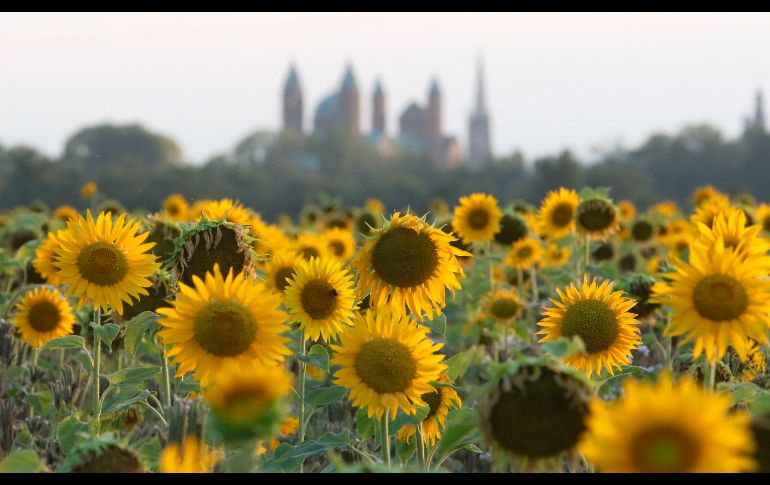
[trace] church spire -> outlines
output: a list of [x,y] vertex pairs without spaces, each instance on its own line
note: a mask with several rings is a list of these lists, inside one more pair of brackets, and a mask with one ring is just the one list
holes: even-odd
[[761,89],[759,89],[756,94],[755,103],[755,113],[754,117],[753,124],[755,128],[764,129],[765,125],[764,107],[763,94]]
[[477,87],[476,98],[475,113],[486,113],[486,98],[484,82],[484,77],[482,61],[480,56],[477,62]]

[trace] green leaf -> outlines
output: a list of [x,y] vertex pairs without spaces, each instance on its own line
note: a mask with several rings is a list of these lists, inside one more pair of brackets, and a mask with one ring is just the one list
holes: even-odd
[[36,453],[30,450],[25,450],[23,451],[16,451],[11,453],[0,462],[0,473],[32,473],[40,471],[42,467],[40,460]]
[[70,416],[63,419],[59,424],[57,430],[57,437],[65,455],[68,455],[76,449],[78,444],[83,438],[80,433],[88,433],[88,424],[80,421],[75,416]]
[[437,454],[442,457],[446,456],[459,447],[463,446],[471,441],[474,435],[478,434],[477,427],[478,418],[476,410],[471,409],[461,408],[450,411],[446,419],[446,426],[437,449]]
[[460,352],[447,359],[446,364],[448,368],[447,373],[450,380],[454,381],[463,376],[467,371],[471,363],[471,359],[464,352]]
[[770,392],[763,390],[755,395],[751,402],[751,410],[753,414],[760,416],[765,416],[770,415]]
[[732,398],[736,403],[749,401],[763,389],[751,382],[745,382],[743,383],[720,383],[716,386],[718,390],[727,390],[731,392]]
[[434,318],[433,320],[423,322],[426,326],[430,328],[431,332],[442,337],[446,336],[447,319],[445,314],[442,313]]
[[571,340],[564,337],[560,337],[555,340],[543,344],[543,349],[548,353],[560,359],[563,359],[571,355],[585,351],[585,347],[580,337],[576,335]]
[[325,387],[314,390],[310,392],[305,396],[305,400],[307,403],[316,407],[321,407],[341,401],[347,392],[347,388],[340,386],[332,386],[330,387]]
[[138,453],[143,463],[147,464],[152,470],[157,470],[158,466],[158,460],[162,452],[162,447],[158,438],[159,437],[153,437],[139,447]]
[[97,325],[92,323],[91,326],[99,337],[101,341],[105,343],[109,350],[111,351],[110,347],[112,343],[119,333],[120,327],[119,325],[112,323],[105,324],[101,325]]
[[319,344],[317,344],[312,346],[306,355],[297,354],[297,358],[302,361],[315,366],[323,370],[328,370],[329,362],[329,356],[328,352],[324,346]]
[[648,370],[643,367],[630,365],[626,365],[621,367],[620,371],[616,372],[614,375],[610,376],[605,379],[601,381],[597,388],[597,393],[608,383],[622,376],[634,373],[641,372],[645,372]]
[[375,435],[376,428],[378,424],[377,420],[372,417],[368,417],[365,411],[359,409],[357,413],[356,424],[356,428],[362,440],[367,440]]
[[276,459],[284,460],[296,458],[312,456],[323,452],[329,448],[335,448],[346,447],[350,440],[349,431],[345,430],[338,433],[333,433],[327,432],[316,441],[306,441],[295,447],[284,443],[287,446],[282,449],[279,456],[279,449],[276,449],[275,455]]
[[125,328],[124,347],[128,355],[133,357],[145,334],[149,331],[154,332],[158,327],[157,323],[158,315],[150,311],[145,311],[124,323]]
[[38,415],[44,416],[48,415],[48,410],[52,404],[53,398],[52,393],[49,389],[44,391],[40,391],[29,394],[29,402],[32,407]]
[[43,348],[45,350],[47,350],[77,348],[85,349],[85,340],[83,337],[76,335],[67,335],[69,336],[60,337],[47,341]]
[[145,389],[126,399],[122,394],[116,394],[109,396],[113,399],[109,399],[105,404],[105,408],[102,412],[103,416],[125,409],[132,405],[145,401],[150,394],[150,392]]
[[122,386],[140,383],[152,378],[160,373],[161,368],[157,366],[148,366],[146,367],[135,367],[122,369],[108,375],[107,377],[111,385],[116,386]]

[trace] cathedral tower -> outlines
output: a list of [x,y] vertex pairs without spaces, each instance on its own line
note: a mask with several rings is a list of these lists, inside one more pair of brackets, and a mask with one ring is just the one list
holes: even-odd
[[360,109],[359,92],[356,80],[352,70],[352,66],[348,65],[344,75],[342,86],[339,92],[339,109],[340,123],[341,127],[348,131],[349,133],[356,134],[360,133]]
[[486,99],[482,65],[479,59],[477,70],[477,87],[475,105],[471,114],[469,122],[469,148],[468,163],[471,168],[480,168],[484,162],[491,158],[490,123],[486,107]]
[[284,86],[283,95],[283,129],[291,129],[301,133],[303,125],[303,94],[296,68],[292,63]]
[[385,95],[380,81],[378,80],[375,85],[372,101],[373,105],[372,118],[372,134],[384,134],[386,129],[385,110]]

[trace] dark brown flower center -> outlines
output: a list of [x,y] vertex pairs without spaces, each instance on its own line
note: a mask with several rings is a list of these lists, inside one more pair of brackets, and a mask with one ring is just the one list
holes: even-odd
[[428,234],[420,234],[413,230],[405,227],[399,227],[386,232],[374,246],[372,253],[372,266],[378,277],[387,283],[399,287],[406,288],[421,285],[431,278],[439,263],[437,248]]
[[618,333],[618,325],[616,316],[610,307],[603,301],[591,299],[577,302],[571,305],[565,312],[562,330],[562,335],[568,338],[578,335],[583,340],[587,353],[595,353],[603,351],[611,347]]
[[408,348],[403,344],[395,340],[387,338],[377,338],[362,345],[356,358],[355,367],[357,375],[368,387],[381,394],[388,393],[404,392],[408,389],[417,373],[417,366]]
[[239,355],[246,351],[251,345],[256,335],[257,325],[248,310],[238,303],[227,301],[214,301],[200,311],[193,323],[195,335],[195,341],[207,352],[220,357],[227,357]]
[[103,286],[111,286],[116,284],[123,280],[128,271],[128,266],[126,258],[122,251],[115,245],[105,242],[97,242],[88,245],[81,249],[76,262],[79,271],[83,278],[92,283]]
[[689,433],[675,426],[662,425],[643,431],[633,438],[631,448],[632,460],[638,470],[645,472],[669,473],[690,471],[695,463],[699,452],[699,446],[696,440]]
[[744,314],[748,306],[748,296],[743,286],[740,282],[728,275],[717,274],[707,276],[699,281],[695,287],[693,294],[693,302],[696,310],[703,317],[713,321],[728,321],[739,317]]
[[333,313],[337,305],[338,295],[336,290],[328,281],[320,279],[316,279],[307,282],[302,289],[300,295],[300,299],[303,310],[313,319],[320,320],[330,317]]
[[41,301],[32,306],[28,315],[29,322],[33,329],[39,332],[48,332],[55,329],[58,325],[60,323],[61,317],[58,307],[53,303],[49,301]]

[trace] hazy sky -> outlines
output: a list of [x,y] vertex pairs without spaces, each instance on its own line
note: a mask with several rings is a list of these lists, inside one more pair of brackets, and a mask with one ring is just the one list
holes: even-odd
[[569,148],[588,155],[592,147],[621,143],[631,147],[656,130],[675,131],[688,122],[711,122],[730,135],[737,134],[752,106],[756,88],[770,92],[770,14],[572,14],[258,13],[154,14],[113,13],[93,14],[61,13],[42,14],[4,13],[0,15],[0,144],[31,144],[51,155],[60,155],[64,140],[83,124],[140,122],[178,140],[190,161],[198,162],[230,148],[252,130],[277,128],[280,123],[280,93],[289,62],[296,61],[306,96],[305,119],[309,127],[318,101],[339,85],[346,60],[353,62],[362,95],[364,129],[370,128],[370,98],[374,80],[381,77],[387,94],[388,131],[395,134],[398,115],[413,100],[424,102],[430,77],[437,76],[445,96],[445,128],[466,146],[468,117],[473,97],[476,57],[483,54],[493,127],[493,142],[496,154],[506,154],[518,148],[531,157]]

